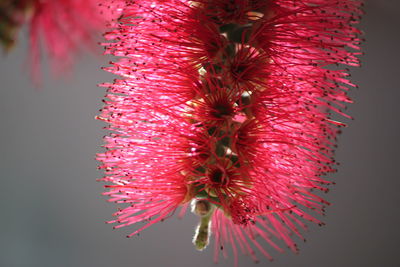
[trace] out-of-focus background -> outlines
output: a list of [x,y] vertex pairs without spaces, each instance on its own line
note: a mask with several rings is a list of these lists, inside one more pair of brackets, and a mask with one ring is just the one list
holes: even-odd
[[[101,195],[103,185],[94,181],[103,175],[96,168],[98,164],[94,159],[96,153],[102,151],[102,137],[107,132],[101,129],[105,124],[94,119],[106,90],[95,85],[101,82],[110,81],[115,77],[100,70],[111,59],[87,55],[81,56],[72,72],[63,74],[58,78],[45,71],[42,88],[38,89],[33,88],[26,65],[27,52],[27,41],[21,34],[20,43],[11,54],[1,56],[0,69],[0,150],[0,267],[106,267],[145,267],[160,266],[165,267],[214,266],[212,247],[201,253],[192,248],[191,240],[197,219],[189,213],[183,220],[173,217],[142,232],[140,236],[128,240],[125,236],[130,229],[112,230],[111,226],[104,223],[116,209],[115,204],[107,203]],[[334,204],[327,209],[326,226],[322,227],[312,226],[305,235],[308,243],[299,243],[300,255],[295,255],[289,251],[281,254],[269,249],[275,260],[273,264],[263,259],[257,266],[354,267],[399,266],[400,215],[398,206],[400,202],[400,120],[400,36],[399,1],[367,1],[364,19],[361,25],[367,40],[363,46],[366,55],[362,57],[363,68],[352,70],[353,80],[361,88],[350,92],[356,103],[349,107],[348,113],[356,118],[343,132],[339,139],[337,158],[341,163],[338,173],[330,177],[338,183],[325,197]],[[254,266],[249,257],[240,256],[239,266]],[[217,266],[233,266],[232,252],[227,260],[221,259]]]

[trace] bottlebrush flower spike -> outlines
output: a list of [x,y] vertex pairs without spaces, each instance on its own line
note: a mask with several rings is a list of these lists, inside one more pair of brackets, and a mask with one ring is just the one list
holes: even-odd
[[323,213],[326,201],[311,190],[327,191],[328,182],[322,178],[327,174],[335,172],[333,154],[338,127],[345,125],[331,119],[332,111],[347,116],[342,111],[346,103],[352,103],[346,93],[352,85],[348,79],[348,70],[335,66],[340,64],[358,66],[359,32],[355,27],[359,19],[361,2],[356,0],[202,0],[190,1],[184,0],[142,1],[129,1],[118,26],[106,33],[106,53],[122,58],[105,69],[123,77],[102,85],[109,88],[101,114],[98,118],[108,123],[112,133],[105,138],[107,151],[98,155],[106,174],[102,180],[108,183],[110,201],[127,204],[115,214],[117,227],[145,222],[144,226],[134,231],[130,236],[170,216],[177,208],[182,207],[182,215],[191,202],[193,212],[201,217],[193,242],[199,251],[206,247],[213,232],[216,260],[220,249],[231,245],[236,261],[239,249],[256,260],[255,248],[271,260],[262,243],[267,243],[279,251],[282,243],[297,253],[294,235],[303,240],[301,232],[307,221],[324,224],[314,216]]
[[84,46],[88,46],[92,49],[96,49],[95,36],[103,32],[107,23],[118,17],[123,7],[122,0],[11,0],[4,0],[0,5],[0,12],[3,16],[0,20],[0,40],[5,49],[10,49],[15,44],[17,29],[25,23],[29,23],[30,33],[30,46],[32,69],[36,78],[41,56],[40,42],[44,41],[48,53],[53,62],[53,68],[60,70],[70,64],[76,52]]

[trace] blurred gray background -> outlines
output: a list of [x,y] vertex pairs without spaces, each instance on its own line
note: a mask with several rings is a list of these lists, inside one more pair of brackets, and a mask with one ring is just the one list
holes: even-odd
[[[44,74],[44,84],[40,90],[33,88],[25,64],[27,46],[26,38],[22,38],[18,46],[10,55],[0,57],[0,114],[1,118],[0,189],[0,267],[36,266],[41,267],[144,267],[159,266],[163,267],[214,266],[212,248],[200,253],[194,250],[191,243],[196,218],[189,213],[182,221],[175,217],[147,229],[138,237],[130,239],[125,238],[130,228],[114,230],[103,222],[110,219],[116,205],[107,203],[101,195],[103,184],[94,181],[103,175],[98,170],[94,155],[101,150],[104,124],[93,119],[101,105],[105,90],[96,86],[99,82],[110,81],[115,77],[98,69],[106,64],[109,59],[87,55],[82,56],[70,74],[57,78],[50,74]],[[337,158],[341,163],[338,173],[331,177],[337,184],[326,197],[334,204],[327,209],[326,227],[313,227],[306,233],[307,243],[300,243],[300,255],[295,255],[287,250],[283,255],[269,248],[276,261],[271,263],[263,259],[257,266],[304,266],[308,267],[371,266],[400,266],[400,224],[399,207],[400,199],[399,150],[400,127],[399,123],[400,91],[400,1],[393,0],[367,1],[362,28],[365,32],[367,41],[364,45],[363,67],[352,71],[353,81],[359,84],[360,89],[352,91],[351,95],[356,101],[349,108],[348,113],[356,118],[340,137]],[[249,257],[240,256],[239,266],[254,266]],[[227,260],[221,259],[217,266],[233,266],[232,253]]]

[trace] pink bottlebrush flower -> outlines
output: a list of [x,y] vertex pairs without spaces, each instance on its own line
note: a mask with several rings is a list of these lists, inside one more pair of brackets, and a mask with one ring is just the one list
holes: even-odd
[[123,7],[121,0],[11,0],[5,0],[0,6],[0,12],[6,14],[0,21],[2,41],[5,48],[10,48],[15,41],[17,28],[21,26],[25,23],[29,23],[30,33],[30,47],[32,70],[36,78],[41,57],[41,40],[45,44],[45,48],[53,64],[53,68],[60,70],[71,64],[73,58],[77,51],[86,45],[92,50],[97,49],[96,44],[96,35],[98,36],[106,29],[106,24],[118,17]]
[[233,0],[159,0],[155,1],[129,1],[117,26],[106,33],[106,53],[122,57],[105,70],[122,76],[113,83],[102,84],[109,90],[99,119],[108,123],[112,133],[105,138],[107,151],[98,155],[106,174],[102,180],[108,182],[110,201],[127,204],[115,214],[118,227],[144,222],[145,226],[135,230],[132,234],[167,218],[178,208],[182,207],[182,215],[190,202],[193,212],[201,217],[193,242],[198,250],[203,250],[207,245],[212,231],[214,235],[216,261],[220,250],[230,244],[235,258],[240,250],[256,260],[255,249],[271,260],[263,242],[280,251],[283,243],[296,253],[295,237],[302,239],[301,229],[305,229],[307,221],[323,225],[315,216],[324,212],[324,206],[330,204],[312,190],[326,191],[330,182],[323,179],[326,174],[334,172],[335,162],[333,155],[338,127],[345,125],[331,119],[332,111],[347,116],[342,111],[351,100],[346,93],[352,85],[348,79],[348,70],[335,66],[340,64],[358,66],[359,32],[355,27],[359,19],[361,2],[357,0]]

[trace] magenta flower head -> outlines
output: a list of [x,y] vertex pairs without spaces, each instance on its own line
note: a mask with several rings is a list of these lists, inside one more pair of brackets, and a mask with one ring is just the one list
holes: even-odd
[[348,72],[342,65],[358,66],[359,32],[355,27],[359,19],[361,2],[356,0],[205,0],[189,1],[185,0],[129,1],[117,27],[106,33],[106,53],[122,58],[105,69],[122,77],[111,83],[102,84],[109,89],[101,114],[98,118],[108,123],[112,132],[105,138],[107,151],[98,155],[106,174],[102,180],[108,183],[106,195],[122,206],[111,223],[116,223],[116,228],[144,222],[144,226],[135,228],[130,236],[134,235],[146,228],[169,217],[177,209],[182,207],[182,215],[189,206],[201,218],[193,240],[197,249],[204,250],[213,234],[216,261],[220,249],[230,245],[236,259],[239,250],[257,260],[255,249],[271,260],[264,243],[280,251],[284,245],[297,252],[294,236],[304,239],[300,231],[306,227],[307,221],[323,224],[317,217],[328,203],[314,191],[326,191],[330,182],[323,178],[326,174],[334,172],[335,162],[333,156],[336,135],[344,124],[331,119],[332,112],[347,116],[342,111],[350,100],[346,93],[351,85]]
[[10,49],[15,42],[18,28],[26,23],[29,25],[30,35],[29,34],[32,70],[34,73],[38,72],[38,67],[41,57],[41,50],[40,43],[44,42],[46,51],[53,63],[53,68],[60,70],[70,64],[77,51],[83,47],[87,46],[92,49],[96,49],[96,35],[99,37],[106,27],[106,24],[111,22],[115,18],[119,16],[120,11],[123,7],[122,0],[15,0],[2,0],[0,7],[0,40],[5,49]]

